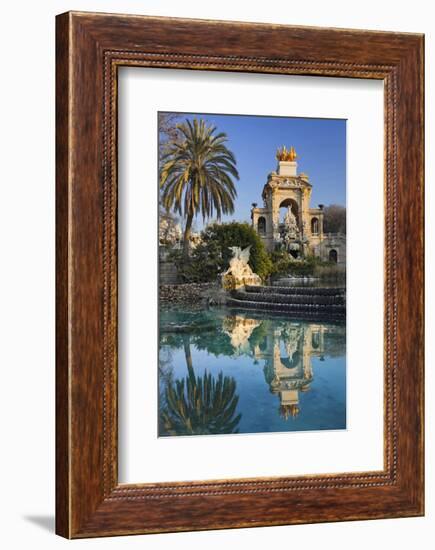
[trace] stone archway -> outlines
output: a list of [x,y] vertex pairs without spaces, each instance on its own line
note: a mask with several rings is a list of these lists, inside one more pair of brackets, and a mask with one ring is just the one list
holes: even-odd
[[319,219],[316,217],[315,217],[311,219],[311,232],[314,236],[315,235],[319,234]]
[[264,216],[260,216],[258,219],[257,224],[257,228],[258,234],[263,236],[266,235],[266,219]]
[[329,261],[335,263],[339,262],[338,261],[338,255],[337,250],[333,249],[332,248],[329,252]]
[[282,222],[289,206],[291,206],[292,212],[294,215],[296,219],[299,228],[300,225],[299,208],[298,204],[296,200],[292,198],[287,198],[283,200],[282,200],[279,206],[279,218],[280,222]]

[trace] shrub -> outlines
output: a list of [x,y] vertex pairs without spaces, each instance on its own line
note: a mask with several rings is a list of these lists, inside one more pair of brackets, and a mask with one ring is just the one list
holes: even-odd
[[249,264],[253,271],[263,279],[269,275],[272,266],[270,260],[260,237],[251,225],[244,223],[233,222],[222,224],[215,224],[208,226],[201,236],[206,247],[217,247],[221,255],[221,261],[220,272],[228,268],[229,261],[233,255],[229,247],[238,246],[243,249],[251,245]]
[[288,252],[284,251],[275,251],[271,253],[270,258],[272,266],[271,271],[271,275],[276,275],[287,274],[291,268],[292,264],[296,263],[293,258]]
[[308,276],[313,274],[317,265],[322,262],[313,256],[309,256],[300,260],[296,260],[289,252],[280,250],[282,251],[275,251],[271,253],[272,271],[271,269],[272,274],[282,275],[283,274],[295,276]]
[[265,249],[261,239],[256,232],[248,223],[231,222],[220,224],[212,224],[202,231],[200,244],[196,247],[189,258],[185,260],[179,252],[172,252],[171,257],[176,264],[179,274],[184,282],[209,282],[217,280],[218,276],[228,268],[232,253],[229,247],[238,246],[243,249],[251,245],[249,265],[263,280],[271,273],[272,263]]
[[216,280],[217,274],[217,270],[216,265],[220,260],[218,251],[210,246],[208,250],[201,244],[196,247],[190,257],[186,258],[181,250],[173,250],[170,254],[170,258],[175,264],[180,282],[189,283],[197,283],[212,282]]
[[303,276],[313,276],[323,278],[334,278],[338,272],[342,273],[343,269],[338,267],[335,263],[325,262],[318,257],[310,256],[300,260],[295,260],[292,255],[285,251],[275,251],[271,253],[270,257],[272,264],[271,274],[276,275]]

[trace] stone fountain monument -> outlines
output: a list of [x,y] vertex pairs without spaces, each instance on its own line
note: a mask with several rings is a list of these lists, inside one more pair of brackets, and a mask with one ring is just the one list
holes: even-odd
[[230,261],[228,270],[222,274],[222,287],[226,290],[234,290],[248,285],[253,286],[258,286],[262,284],[261,278],[256,274],[252,270],[248,263],[250,255],[250,250],[251,246],[249,246],[243,250],[239,247],[229,247],[233,254],[233,256]]

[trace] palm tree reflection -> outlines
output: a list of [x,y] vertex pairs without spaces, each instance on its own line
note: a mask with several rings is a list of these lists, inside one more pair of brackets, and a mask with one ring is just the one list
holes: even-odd
[[192,361],[189,336],[183,334],[183,345],[188,373],[187,377],[168,382],[165,389],[165,403],[160,414],[160,429],[161,435],[190,435],[223,434],[237,433],[237,429],[241,415],[234,416],[239,398],[236,394],[236,383],[234,377],[224,376],[221,371],[216,378],[206,371],[203,376],[195,376]]
[[[342,356],[345,348],[345,326],[277,318],[265,319],[256,314],[235,313],[221,313],[197,314],[185,315],[185,319],[179,318],[171,323],[165,322],[161,337],[161,350],[160,397],[159,434],[167,435],[229,434],[238,432],[241,416],[237,410],[239,399],[236,389],[236,379],[232,376],[225,376],[221,370],[216,376],[206,370],[201,377],[195,375],[192,358],[191,345],[200,352],[204,352],[225,362],[225,358],[252,357],[254,365],[262,364],[265,381],[271,393],[277,397],[276,405],[279,415],[286,420],[301,415],[301,395],[310,390],[314,380],[312,360],[315,356],[321,361],[326,357]],[[184,355],[188,376],[176,379],[172,370],[164,364],[166,349],[184,349]],[[250,375],[246,372],[247,384]]]

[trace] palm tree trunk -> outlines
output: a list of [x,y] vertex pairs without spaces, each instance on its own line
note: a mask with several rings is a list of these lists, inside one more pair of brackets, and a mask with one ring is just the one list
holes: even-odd
[[189,376],[191,378],[195,376],[194,374],[192,358],[190,346],[190,340],[189,336],[185,335],[183,335],[183,342],[185,357],[187,367]]
[[190,238],[193,219],[193,213],[189,213],[187,217],[186,222],[183,241],[183,255],[185,259],[188,257],[189,253],[189,240]]

